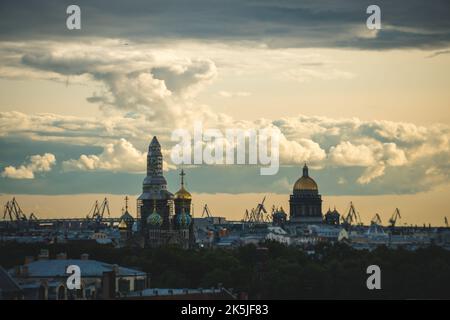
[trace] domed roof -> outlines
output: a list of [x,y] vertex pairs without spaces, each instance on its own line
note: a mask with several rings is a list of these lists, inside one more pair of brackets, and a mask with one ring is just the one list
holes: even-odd
[[153,227],[157,227],[161,226],[163,222],[163,218],[156,212],[156,208],[154,206],[153,212],[148,216],[146,221],[148,225]]
[[273,216],[279,216],[283,217],[287,216],[287,215],[284,210],[283,207],[280,207],[280,209],[277,209],[273,214]]
[[183,227],[187,227],[190,225],[191,221],[192,220],[190,215],[189,214],[184,212],[184,208],[182,212],[182,213],[176,215],[175,218],[175,222],[177,226]]
[[336,209],[336,208],[335,206],[333,211],[331,211],[330,207],[326,213],[326,215],[333,216],[340,216],[340,214]]
[[175,199],[181,199],[190,200],[192,199],[192,195],[182,186],[179,191],[178,190],[175,194]]
[[124,221],[127,225],[128,224],[132,225],[134,221],[134,220],[133,216],[129,213],[128,208],[128,201],[129,199],[127,195],[125,198],[125,212],[123,208],[122,209],[122,215],[120,218],[120,220]]
[[127,229],[128,227],[127,223],[122,219],[119,224],[118,227],[120,229]]
[[127,223],[131,222],[132,223],[134,222],[134,218],[132,216],[128,211],[129,210],[126,210],[121,217],[121,220],[126,222]]
[[175,193],[175,199],[191,200],[192,199],[192,195],[184,188],[184,178],[185,174],[183,169],[182,169],[180,174],[181,178],[181,187],[179,191]]
[[303,176],[301,177],[295,182],[293,190],[295,191],[312,190],[317,191],[318,189],[317,183],[308,175],[308,168],[305,163],[305,165],[303,168]]

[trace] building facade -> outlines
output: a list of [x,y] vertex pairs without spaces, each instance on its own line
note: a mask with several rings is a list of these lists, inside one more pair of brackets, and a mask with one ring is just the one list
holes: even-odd
[[309,171],[306,163],[303,168],[303,175],[298,179],[294,185],[292,194],[291,194],[289,202],[290,206],[290,223],[311,224],[318,224],[322,223],[322,201],[321,196],[319,193],[317,184],[309,175]]
[[167,182],[163,174],[163,157],[161,151],[161,147],[156,137],[153,138],[149,146],[147,158],[147,175],[143,182],[143,193],[138,197],[137,204],[138,217],[140,224],[140,233],[142,237],[144,246],[157,247],[169,244],[173,244],[178,245],[184,248],[190,248],[195,242],[193,235],[193,220],[191,214],[191,207],[192,195],[185,189],[184,182],[184,170],[180,173],[181,179],[181,188],[175,195],[167,190]]

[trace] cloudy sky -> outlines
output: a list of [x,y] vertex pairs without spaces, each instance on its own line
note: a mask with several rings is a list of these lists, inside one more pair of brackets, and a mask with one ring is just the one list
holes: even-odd
[[[387,220],[397,206],[401,209],[406,222],[442,224],[444,215],[450,216],[447,199],[450,191],[450,5],[448,1],[380,1],[382,30],[368,30],[366,9],[370,1],[310,1],[202,0],[152,1],[144,0],[120,1],[4,1],[0,3],[0,198],[3,202],[15,195],[27,210],[42,216],[60,214],[84,216],[94,198],[109,194],[118,215],[124,194],[139,195],[145,167],[146,149],[152,136],[157,135],[164,149],[166,174],[171,192],[178,189],[178,168],[170,161],[171,133],[178,128],[191,130],[194,122],[201,121],[205,128],[273,128],[281,132],[280,149],[281,168],[275,176],[259,176],[259,166],[196,166],[187,168],[187,182],[198,213],[206,201],[217,214],[240,218],[245,208],[255,207],[257,199],[267,194],[269,203],[287,207],[288,196],[304,162],[308,163],[324,198],[324,210],[335,205],[344,212],[352,199],[358,205],[367,222],[377,211]],[[66,25],[66,7],[74,2],[81,7],[81,30],[67,30]],[[70,202],[70,209],[60,206]]]

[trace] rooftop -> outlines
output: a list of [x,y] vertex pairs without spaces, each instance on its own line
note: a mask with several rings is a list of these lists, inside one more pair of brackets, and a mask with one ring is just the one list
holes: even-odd
[[[28,268],[28,277],[44,278],[57,277],[67,277],[66,268],[70,265],[76,265],[80,267],[82,277],[100,277],[105,272],[113,271],[115,265],[93,260],[69,259],[58,259],[54,260],[42,260],[31,262],[26,265]],[[141,271],[129,268],[118,266],[118,272],[117,276],[144,276],[147,274]]]

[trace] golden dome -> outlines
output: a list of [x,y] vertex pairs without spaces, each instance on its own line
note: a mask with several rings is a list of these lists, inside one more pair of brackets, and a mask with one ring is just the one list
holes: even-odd
[[192,195],[182,186],[179,191],[175,193],[175,198],[177,199],[190,200],[192,199]]
[[315,181],[312,178],[303,176],[297,180],[294,186],[294,190],[318,190],[318,187]]
[[175,199],[190,200],[192,199],[192,197],[190,193],[184,188],[184,178],[185,174],[183,169],[182,169],[180,174],[181,178],[181,187],[179,191],[175,193]]
[[122,219],[119,224],[118,227],[120,229],[127,229],[127,227],[128,227],[126,222]]
[[305,165],[303,168],[303,176],[301,177],[295,182],[294,187],[294,191],[313,190],[317,191],[318,189],[317,183],[310,177],[309,176],[308,172],[308,168],[305,163]]

